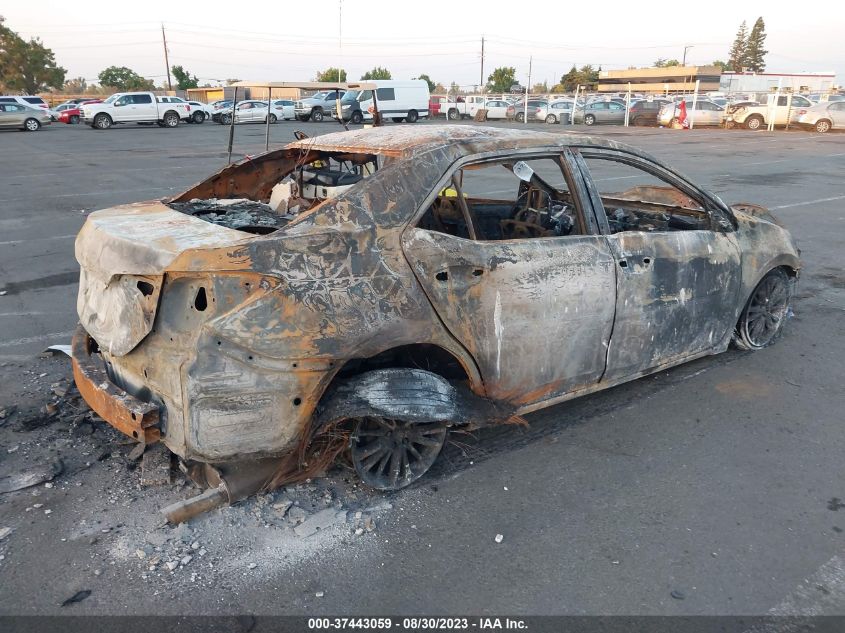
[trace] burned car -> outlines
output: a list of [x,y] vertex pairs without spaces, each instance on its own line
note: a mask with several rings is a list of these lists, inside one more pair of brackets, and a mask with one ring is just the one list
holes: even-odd
[[524,414],[726,349],[730,343],[752,351],[769,345],[783,329],[800,263],[794,240],[763,208],[748,204],[730,206],[676,171],[630,146],[587,136],[491,128],[430,125],[422,128],[376,128],[311,137],[229,166],[175,198],[102,210],[90,214],[75,243],[81,273],[73,363],[79,390],[98,415],[139,442],[162,442],[189,467],[204,469],[208,486],[260,463],[246,488],[266,487],[303,468],[311,447],[321,443],[323,456],[339,437],[362,481],[379,489],[398,489],[418,479],[435,461],[450,430],[519,421]]

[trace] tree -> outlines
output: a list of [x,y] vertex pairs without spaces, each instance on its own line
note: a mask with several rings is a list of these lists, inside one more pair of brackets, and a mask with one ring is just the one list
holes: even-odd
[[230,86],[243,80],[236,78],[228,78],[225,80],[227,86]]
[[754,72],[765,72],[765,56],[768,52],[764,47],[766,37],[764,20],[761,16],[757,18],[748,37],[742,64]]
[[513,67],[497,67],[488,77],[487,91],[495,93],[505,93],[510,91],[511,86],[516,83],[516,69]]
[[180,90],[186,90],[190,88],[198,88],[198,77],[193,76],[180,65],[171,66],[171,72],[177,83],[177,88]]
[[741,72],[745,58],[748,41],[747,25],[744,19],[739,28],[734,41],[730,49],[727,62],[729,69],[735,72]]
[[418,77],[419,80],[423,80],[427,82],[429,89],[429,93],[434,93],[437,85],[430,77],[428,74],[420,74]]
[[86,79],[83,77],[78,77],[73,79],[65,81],[63,87],[63,92],[70,94],[84,94],[88,86]]
[[447,88],[441,83],[437,82],[432,91],[433,92],[439,94],[443,94],[447,92]]
[[5,19],[0,16],[0,84],[6,90],[15,90],[33,94],[52,88],[59,88],[63,86],[66,70],[56,65],[53,51],[45,47],[38,38],[32,38],[28,41],[23,40],[18,34],[4,26]]
[[339,69],[334,67],[330,67],[323,71],[317,73],[314,80],[320,82],[347,82],[347,72],[343,69]]
[[139,75],[127,67],[122,67],[110,66],[99,73],[98,78],[103,86],[107,86],[118,91],[143,90],[152,90],[154,87],[154,82]]
[[711,65],[719,68],[721,72],[724,72],[730,69],[729,64],[723,61],[719,60],[714,60],[711,64]]
[[542,94],[549,93],[549,87],[545,81],[542,83],[535,83],[531,91],[534,94]]
[[458,94],[462,93],[462,91],[459,85],[454,81],[452,81],[450,85],[449,92],[451,94]]
[[675,59],[666,60],[665,58],[659,58],[654,62],[653,66],[659,68],[681,66],[679,60]]
[[600,69],[594,69],[591,64],[582,66],[580,70],[573,64],[572,68],[564,75],[561,77],[560,84],[563,88],[563,91],[570,92],[575,90],[579,84],[582,88],[593,89],[597,85]]
[[369,71],[368,71],[361,76],[361,80],[389,80],[393,78],[390,71],[385,68],[380,67],[376,67]]

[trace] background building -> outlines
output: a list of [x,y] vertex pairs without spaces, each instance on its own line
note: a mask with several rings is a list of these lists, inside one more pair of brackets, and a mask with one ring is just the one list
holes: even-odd
[[721,75],[719,90],[725,92],[770,92],[776,89],[780,81],[780,89],[790,89],[795,92],[826,92],[832,90],[836,85],[836,77],[834,72],[816,72],[793,74],[771,73],[746,73],[726,72]]
[[673,66],[620,70],[599,71],[598,92],[623,92],[627,90],[627,84],[630,83],[632,91],[664,94],[668,93],[691,92],[695,90],[696,79],[700,81],[699,92],[717,91],[720,86],[720,69],[716,66]]

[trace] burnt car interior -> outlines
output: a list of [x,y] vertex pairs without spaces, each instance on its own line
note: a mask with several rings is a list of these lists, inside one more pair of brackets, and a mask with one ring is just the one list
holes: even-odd
[[[587,157],[586,162],[593,181],[600,195],[611,233],[630,231],[646,231],[706,230],[711,228],[711,217],[704,209],[703,205],[673,185],[636,166],[607,158]],[[630,186],[621,191],[613,191],[620,182]]]
[[558,160],[550,158],[520,160],[515,158],[464,166],[453,175],[451,185],[442,190],[418,223],[417,227],[469,239],[488,240],[504,240],[559,236],[582,235],[586,233],[586,226],[573,198],[566,180],[567,176]]
[[[369,154],[288,150],[290,161],[284,156],[273,161],[265,160],[255,167],[258,174],[253,189],[232,191],[224,171],[168,203],[171,208],[221,226],[255,234],[269,234],[281,228],[299,216],[318,207],[327,201],[340,195],[365,179],[379,168],[379,156]],[[280,163],[282,168],[274,170],[272,166]],[[265,173],[274,171],[281,173]]]

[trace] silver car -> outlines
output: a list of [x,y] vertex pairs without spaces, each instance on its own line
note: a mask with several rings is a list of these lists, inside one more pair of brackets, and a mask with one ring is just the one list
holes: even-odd
[[802,127],[814,129],[816,132],[825,133],[833,129],[845,129],[845,101],[829,101],[810,106],[804,113],[799,116],[797,123]]
[[[705,99],[700,99],[695,102],[694,108],[692,98],[687,98],[682,100],[686,104],[687,120],[693,123],[694,126],[721,126],[725,109],[717,104]],[[658,118],[658,125],[667,127],[672,125],[677,120],[680,115],[680,102],[676,104],[670,103],[661,108]]]
[[574,115],[574,122],[588,125],[603,124],[620,124],[624,123],[625,117],[625,104],[618,101],[613,100],[609,101],[595,101],[586,105],[584,108],[578,108]]
[[40,129],[42,125],[49,125],[52,121],[49,111],[41,108],[32,107],[16,103],[0,103],[0,128],[14,128],[29,131],[36,131]]

